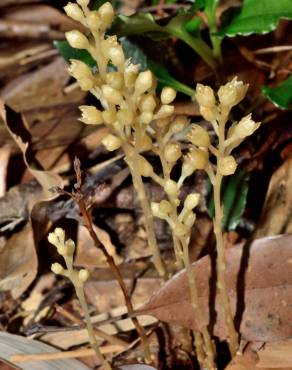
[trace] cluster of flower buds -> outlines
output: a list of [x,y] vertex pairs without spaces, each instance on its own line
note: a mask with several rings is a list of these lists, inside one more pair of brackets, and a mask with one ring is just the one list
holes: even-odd
[[174,235],[178,237],[185,237],[189,235],[191,228],[195,222],[196,216],[193,210],[199,203],[200,197],[199,193],[194,193],[188,195],[185,200],[183,207],[179,215],[176,216],[177,209],[167,200],[163,200],[159,202],[152,202],[151,205],[152,212],[155,217],[165,220],[171,228]]
[[[245,138],[253,133],[261,124],[253,121],[250,114],[242,118],[239,122],[232,125],[228,131],[226,139],[225,136],[225,125],[231,108],[240,102],[244,97],[249,86],[240,81],[235,77],[232,81],[220,87],[217,93],[217,99],[211,87],[198,84],[196,90],[196,97],[203,118],[212,123],[215,132],[222,142],[220,157],[217,162],[217,170],[223,176],[227,176],[233,174],[237,167],[234,157],[230,155],[231,151],[241,143]],[[197,149],[191,148],[189,153],[199,153],[198,150],[201,150],[199,157],[200,159],[198,168],[205,169],[208,164],[208,154],[204,154],[204,150],[207,153],[210,148],[210,139],[206,130],[198,125],[193,125],[188,137],[189,142]],[[186,156],[185,174],[191,173],[191,163],[190,154]],[[221,137],[219,137],[219,126],[221,126]],[[212,152],[218,156],[219,152]],[[224,136],[222,139],[222,130]]]
[[[80,120],[86,124],[99,124],[103,123],[110,127],[112,132],[102,142],[108,151],[118,150],[125,141],[130,142],[136,146],[140,152],[152,149],[152,138],[146,134],[147,126],[154,121],[161,121],[173,115],[174,108],[171,104],[176,96],[176,91],[170,87],[164,87],[159,98],[155,95],[156,82],[152,72],[148,70],[139,72],[139,66],[126,59],[123,49],[116,36],[105,36],[105,30],[111,25],[114,15],[114,11],[111,4],[107,2],[96,11],[89,10],[87,0],[77,0],[77,4],[70,3],[64,8],[68,16],[81,23],[91,31],[92,39],[88,37],[78,30],[74,30],[66,33],[67,40],[73,48],[86,49],[97,62],[98,72],[94,72],[81,61],[72,60],[68,71],[79,83],[82,90],[89,91],[98,98],[102,106],[102,111],[92,106],[80,106],[82,115]],[[115,67],[115,71],[108,71],[109,63]],[[137,130],[140,134],[134,134]]]
[[73,240],[69,239],[65,240],[65,231],[61,228],[56,228],[53,232],[48,235],[48,241],[57,248],[57,252],[64,258],[67,269],[66,269],[59,263],[52,263],[51,270],[56,274],[62,275],[67,277],[71,280],[74,285],[82,286],[86,282],[89,277],[89,273],[87,269],[82,269],[78,271],[73,269],[73,256],[75,249],[75,244]]

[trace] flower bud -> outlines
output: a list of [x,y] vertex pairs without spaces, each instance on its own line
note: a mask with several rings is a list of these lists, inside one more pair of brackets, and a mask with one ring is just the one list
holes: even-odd
[[238,138],[243,139],[248,136],[252,135],[255,130],[260,126],[260,123],[257,123],[252,120],[251,115],[252,114],[249,114],[241,119],[238,123],[238,124],[234,126],[233,132],[232,135],[234,138]]
[[101,142],[103,142],[102,143],[108,151],[113,151],[119,149],[122,143],[120,139],[114,135],[113,134],[109,134],[103,138]]
[[200,113],[206,121],[212,122],[213,121],[217,119],[217,109],[215,108],[211,108],[203,106],[200,106]]
[[48,238],[48,240],[52,245],[57,246],[59,245],[59,239],[57,235],[53,232],[51,233],[49,233]]
[[237,166],[237,164],[233,156],[227,156],[223,158],[221,158],[218,162],[218,166],[217,171],[223,176],[228,176],[234,174],[236,170]]
[[77,2],[80,6],[87,7],[89,3],[90,0],[77,0]]
[[110,2],[106,2],[100,7],[98,11],[102,21],[103,27],[106,28],[112,23],[114,15],[114,10]]
[[206,147],[206,148],[210,146],[210,139],[208,134],[206,130],[202,127],[196,124],[192,124],[191,130],[189,134],[187,136],[188,140],[194,145],[201,147]]
[[140,122],[141,123],[147,125],[153,120],[153,114],[150,112],[143,112],[138,118]]
[[81,90],[85,91],[89,91],[94,87],[94,83],[93,79],[89,78],[80,78],[82,79],[78,80],[79,85],[81,89]]
[[62,274],[64,272],[64,268],[62,267],[60,263],[53,263],[51,266],[51,271],[56,274]]
[[80,282],[85,283],[88,279],[90,275],[88,270],[86,269],[81,269],[78,273],[78,278]]
[[147,177],[151,176],[153,172],[153,168],[152,166],[143,156],[139,155],[139,160],[138,158],[139,165],[139,169],[142,176]]
[[135,90],[137,94],[142,94],[144,93],[152,87],[154,81],[153,80],[153,75],[151,71],[149,70],[141,72],[140,72],[135,82]]
[[248,88],[248,84],[243,84],[243,82],[241,81],[237,81],[237,77],[234,77],[232,81],[227,83],[218,90],[218,94],[219,100],[222,105],[230,108],[239,103],[245,96]]
[[92,125],[90,124],[97,125],[103,123],[103,119],[101,111],[97,110],[97,108],[93,106],[89,106],[83,105],[78,107],[81,111],[82,115],[80,119],[79,120],[84,123],[87,124]]
[[105,98],[109,104],[118,105],[122,102],[123,98],[120,92],[117,90],[108,85],[103,85],[102,88],[102,92]]
[[116,120],[116,111],[113,109],[108,109],[110,110],[106,110],[102,112],[102,118],[105,123],[109,125],[113,124]]
[[190,229],[193,225],[196,219],[196,214],[192,212],[188,212],[185,216],[183,220],[184,223],[186,227]]
[[197,169],[200,170],[204,169],[207,165],[209,160],[208,151],[200,149],[195,148],[191,148],[187,156],[188,159],[192,165],[195,170]]
[[175,236],[181,237],[187,234],[188,230],[186,226],[185,225],[181,223],[176,223],[178,224],[175,224],[173,228],[173,232]]
[[117,67],[123,66],[125,62],[125,58],[123,50],[121,46],[119,45],[120,46],[113,47],[109,49],[109,57],[113,65],[114,65]]
[[62,256],[66,256],[70,255],[69,250],[65,244],[60,244],[57,248],[58,254]]
[[162,214],[163,213],[167,215],[172,211],[172,207],[168,200],[162,200],[159,204],[159,208]]
[[151,210],[154,217],[160,218],[164,219],[166,215],[165,214],[161,212],[160,208],[160,204],[156,202],[151,202]]
[[67,254],[69,255],[73,255],[75,250],[75,243],[72,239],[68,239],[65,243],[65,244],[67,248]]
[[180,158],[182,153],[181,152],[180,145],[176,143],[168,143],[165,147],[164,151],[164,155],[167,162],[171,163],[175,162]]
[[169,179],[165,182],[164,187],[164,189],[167,194],[171,196],[177,196],[178,194],[178,187],[176,182],[170,179]]
[[195,169],[191,161],[189,160],[188,155],[184,157],[184,160],[182,166],[181,174],[182,178],[185,178],[191,175],[195,170]]
[[76,21],[80,22],[81,21],[84,19],[84,15],[83,12],[78,5],[73,3],[69,2],[64,8],[65,11],[68,16]]
[[131,63],[126,67],[124,74],[124,78],[125,86],[129,88],[134,86],[139,72],[139,69],[138,65],[135,65]]
[[170,105],[162,105],[161,107],[155,115],[155,119],[159,119],[166,118],[172,115],[174,111],[174,106]]
[[181,132],[188,124],[189,120],[187,116],[181,115],[179,116],[177,116],[171,124],[170,129],[173,134],[175,134]]
[[212,108],[215,106],[216,102],[214,93],[211,87],[203,85],[198,83],[196,89],[196,99],[199,105],[202,106],[210,108]]
[[133,114],[131,110],[129,109],[122,109],[117,112],[117,120],[124,125],[126,125],[127,126],[132,124],[133,120]]
[[150,94],[148,94],[142,96],[140,101],[139,103],[140,111],[144,112],[148,112],[153,113],[154,110],[156,106],[156,102],[154,96]]
[[99,13],[96,11],[91,11],[86,17],[87,26],[92,30],[94,31],[98,31],[101,25],[101,21]]
[[189,210],[191,210],[195,208],[199,203],[200,198],[200,194],[198,193],[192,193],[187,196],[184,202],[184,207]]
[[113,88],[119,90],[123,87],[123,75],[119,72],[111,72],[106,74],[106,80],[107,84],[111,86]]
[[89,48],[89,44],[88,40],[84,34],[77,30],[71,30],[73,31],[66,32],[65,35],[67,40],[71,47],[78,49],[87,49]]
[[72,59],[71,58],[71,63],[68,69],[69,72],[71,76],[78,80],[85,78],[93,78],[92,72],[90,68],[84,63],[78,60]]
[[161,96],[161,100],[162,104],[168,105],[169,104],[173,102],[176,97],[176,92],[173,88],[169,87],[165,87],[162,89]]

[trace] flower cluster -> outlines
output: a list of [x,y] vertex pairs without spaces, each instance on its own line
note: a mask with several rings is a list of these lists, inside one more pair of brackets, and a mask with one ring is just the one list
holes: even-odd
[[210,144],[210,140],[207,131],[199,125],[193,125],[190,133],[187,138],[191,144],[188,156],[188,165],[185,173],[191,172],[191,164],[198,169],[204,169],[210,173],[209,155],[209,151],[217,157],[217,170],[223,176],[233,175],[237,167],[236,161],[231,154],[232,150],[236,147],[248,136],[252,135],[256,129],[260,126],[260,123],[253,121],[250,114],[242,118],[238,123],[234,123],[229,129],[225,138],[225,127],[231,108],[239,103],[244,97],[249,86],[240,81],[235,77],[232,81],[220,87],[217,93],[217,100],[215,94],[211,87],[197,84],[196,93],[196,98],[203,118],[211,123],[217,136],[218,136],[220,143],[217,150]]
[[139,148],[139,153],[152,148],[152,141],[147,131],[147,126],[154,120],[166,118],[173,114],[174,108],[171,104],[176,96],[175,90],[169,87],[163,89],[159,98],[155,95],[156,82],[152,72],[148,70],[139,73],[139,66],[126,59],[123,49],[115,36],[106,36],[105,31],[111,25],[114,15],[113,8],[109,2],[105,3],[96,11],[89,10],[88,1],[78,0],[76,4],[70,3],[64,8],[68,16],[83,24],[90,32],[89,38],[79,31],[75,30],[66,33],[66,37],[70,45],[75,48],[87,50],[97,62],[98,71],[94,73],[86,64],[77,60],[72,60],[69,69],[70,74],[76,79],[83,90],[91,92],[100,102],[102,106],[101,111],[93,106],[81,106],[81,121],[87,124],[99,124],[103,123],[110,127],[112,132],[107,136],[102,141],[107,150],[112,151],[120,148],[127,142]]
[[60,228],[56,228],[53,232],[48,235],[48,241],[57,248],[57,253],[64,258],[67,269],[64,269],[60,263],[52,263],[51,270],[56,274],[63,275],[70,279],[74,286],[82,286],[86,282],[89,277],[89,273],[87,269],[82,269],[78,271],[73,269],[73,257],[75,249],[75,244],[73,240],[69,239],[65,241],[65,234],[64,230]]

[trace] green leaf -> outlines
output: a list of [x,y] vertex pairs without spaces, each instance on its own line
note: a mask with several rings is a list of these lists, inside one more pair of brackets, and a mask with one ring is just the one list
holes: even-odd
[[[242,169],[238,169],[233,176],[225,177],[222,182],[221,193],[221,197],[224,207],[224,213],[222,225],[223,229],[228,231],[235,230],[241,219],[243,213],[245,209],[248,191],[249,173]],[[207,206],[208,214],[213,218],[215,213],[214,209],[213,190],[210,181],[208,187],[207,202]]]
[[[126,57],[131,59],[134,64],[139,64],[142,71],[143,70],[150,69],[154,73],[157,78],[158,83],[160,88],[164,86],[168,86],[172,87],[178,91],[183,93],[189,96],[193,96],[195,94],[195,90],[180,82],[170,75],[166,68],[162,65],[156,63],[149,59],[143,51],[142,49],[125,37],[121,37],[120,41],[123,47]],[[54,44],[55,46],[66,61],[68,61],[71,59],[77,59],[82,61],[88,65],[92,68],[96,68],[96,62],[86,50],[78,50],[73,48],[65,41],[55,41]]]
[[288,78],[276,87],[272,88],[267,86],[262,86],[262,93],[277,106],[283,109],[292,109],[292,76],[291,74]]
[[206,4],[206,0],[193,0],[194,4],[191,6],[190,11],[195,12],[199,10],[201,10],[205,8]]
[[95,61],[89,53],[85,50],[75,49],[70,46],[67,41],[54,41],[54,45],[65,60],[68,61],[71,59],[81,60],[82,61],[91,67],[91,68],[96,67],[96,63]]
[[238,35],[249,35],[254,33],[261,34],[267,33],[273,31],[277,26],[280,19],[292,19],[292,0],[244,0],[242,7],[232,14],[233,16],[230,21],[218,34],[222,36],[226,35],[232,37]]
[[203,41],[198,31],[196,35],[191,35],[188,31],[185,26],[193,17],[193,13],[188,11],[180,10],[177,15],[170,19],[168,23],[163,25],[158,24],[150,13],[137,13],[128,17],[129,16],[119,15],[116,19],[111,29],[111,33],[121,36],[125,36],[142,34],[144,36],[154,37],[157,38],[157,36],[164,37],[175,37],[183,41],[190,46],[193,50],[199,54],[202,58],[212,69],[216,69],[216,62],[213,56],[212,51],[208,45]]

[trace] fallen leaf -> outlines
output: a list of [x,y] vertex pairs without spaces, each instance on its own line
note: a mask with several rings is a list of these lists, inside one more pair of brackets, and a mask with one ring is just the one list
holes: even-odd
[[[74,262],[75,265],[86,267],[105,267],[107,263],[106,264],[106,259],[101,250],[96,247],[90,236],[86,227],[80,225],[78,235],[76,256]],[[105,247],[109,254],[113,257],[116,264],[119,265],[122,263],[123,259],[116,252],[116,248],[113,244],[109,235],[106,231],[94,225],[94,229],[100,241]]]
[[262,213],[261,218],[258,224],[255,236],[258,237],[277,235],[283,233],[292,233],[292,191],[291,193],[292,185],[292,158],[285,161],[274,173],[271,179],[265,201]]
[[155,370],[157,369],[153,367],[148,365],[140,364],[132,364],[130,365],[124,365],[119,367],[119,370]]
[[13,298],[17,298],[25,291],[35,278],[37,273],[37,257],[34,245],[33,234],[32,229],[30,224],[27,224],[21,231],[14,233],[0,252],[0,291],[11,291]]
[[[226,251],[226,279],[232,310],[235,317],[235,323],[241,334],[243,339],[250,341],[260,341],[264,342],[285,339],[292,336],[292,319],[291,315],[292,295],[292,234],[283,236],[262,238],[245,245],[231,248]],[[190,303],[189,288],[186,274],[184,270],[177,274],[160,289],[157,293],[153,295],[148,303],[137,312],[144,314],[152,315],[163,321],[178,324],[196,330],[197,324],[194,312]],[[227,329],[225,325],[220,298],[216,293],[216,281],[210,256],[206,256],[192,265],[192,268],[197,280],[198,292],[201,307],[204,307],[204,321],[214,330],[214,334],[224,339],[227,335]],[[208,319],[211,312],[211,320]]]
[[[11,333],[0,332],[0,357],[4,358],[5,360],[9,361],[12,356],[16,354],[46,353],[59,352],[54,348],[41,342],[16,335],[10,334]],[[66,370],[70,369],[79,370],[89,370],[89,368],[80,362],[76,360],[70,359],[59,360],[45,361],[41,362],[35,361],[24,362],[17,365],[19,369],[30,370]]]
[[274,368],[279,368],[279,367],[292,369],[292,340],[284,340],[286,341],[274,342],[266,343],[262,349],[257,352],[259,358],[259,362],[257,363],[257,367],[261,369],[265,367]]
[[0,197],[2,197],[5,195],[6,189],[6,182],[7,168],[10,156],[11,151],[11,147],[8,145],[6,145],[1,148],[0,149]]

